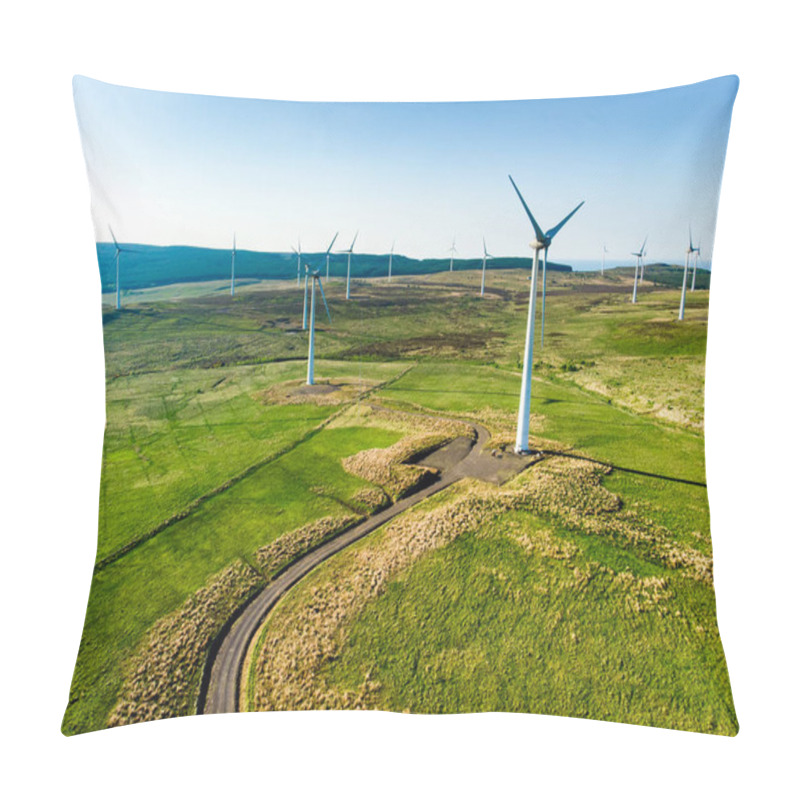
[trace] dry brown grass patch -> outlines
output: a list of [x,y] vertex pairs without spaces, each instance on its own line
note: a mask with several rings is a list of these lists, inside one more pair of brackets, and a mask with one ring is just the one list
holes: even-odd
[[[395,501],[436,475],[437,471],[431,467],[407,463],[459,436],[474,434],[470,425],[448,419],[361,405],[353,413],[358,414],[365,424],[376,424],[396,430],[410,431],[409,435],[387,448],[375,448],[362,451],[342,460],[343,468],[350,473],[380,487]],[[347,424],[347,419],[342,419],[338,424]]]
[[346,515],[335,517],[328,516],[284,534],[274,541],[256,551],[255,556],[257,564],[267,579],[271,579],[279,572],[298,558],[334,536],[359,522],[363,517],[355,515]]

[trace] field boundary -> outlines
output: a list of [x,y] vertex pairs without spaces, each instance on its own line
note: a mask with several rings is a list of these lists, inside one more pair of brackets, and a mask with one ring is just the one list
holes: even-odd
[[221,494],[251,475],[257,470],[282,457],[313,438],[347,410],[373,393],[381,390],[395,381],[400,379],[416,366],[415,362],[404,369],[397,375],[362,392],[349,402],[344,404],[331,415],[306,432],[303,436],[264,458],[252,464],[236,475],[193,500],[186,506],[141,536],[134,539],[96,562],[92,572],[96,574],[175,524],[191,515],[209,500]]

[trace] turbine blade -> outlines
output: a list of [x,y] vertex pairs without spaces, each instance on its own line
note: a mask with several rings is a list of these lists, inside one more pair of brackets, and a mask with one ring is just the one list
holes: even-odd
[[582,206],[585,201],[581,201],[576,208],[572,211],[560,222],[554,227],[548,230],[546,236],[549,238],[553,238],[561,229],[566,223]]
[[117,250],[120,250],[118,243],[111,227],[109,223],[109,231],[111,235],[113,241]]
[[358,236],[359,231],[356,232],[356,233],[349,249],[349,252],[352,252],[357,238]]
[[483,243],[484,257],[488,257],[488,254],[486,246],[485,237],[483,239]]
[[539,226],[510,174],[508,176],[516,193],[520,200],[535,231],[536,235],[538,241],[544,241],[545,235]]
[[334,236],[326,252],[326,255],[330,254],[332,248],[338,236],[338,231]]
[[234,231],[233,240],[233,251],[235,254],[236,250],[236,235]]
[[332,321],[328,305],[325,296],[324,291],[320,277],[317,275],[315,278],[319,286],[319,287],[329,321],[332,325]]
[[649,235],[648,233],[648,236],[646,236],[640,249],[640,255],[644,253],[645,246]]

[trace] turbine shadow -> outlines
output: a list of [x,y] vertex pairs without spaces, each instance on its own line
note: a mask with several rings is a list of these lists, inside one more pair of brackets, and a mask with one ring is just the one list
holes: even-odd
[[706,483],[687,479],[643,471],[625,467],[579,455],[560,451],[543,450],[540,452],[550,456],[558,456],[580,460],[612,468],[614,470],[642,476],[704,488],[708,488]]

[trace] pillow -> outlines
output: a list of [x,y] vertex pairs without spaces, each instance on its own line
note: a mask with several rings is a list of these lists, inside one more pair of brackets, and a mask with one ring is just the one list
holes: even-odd
[[634,95],[560,100],[458,103],[296,103],[184,95],[124,88],[76,76],[75,101],[90,184],[102,297],[107,396],[97,553],[85,625],[62,729],[66,735],[168,717],[229,711],[345,708],[420,713],[510,711],[564,715],[728,735],[739,730],[716,618],[704,456],[703,380],[715,219],[736,78],[728,76],[688,86]]

